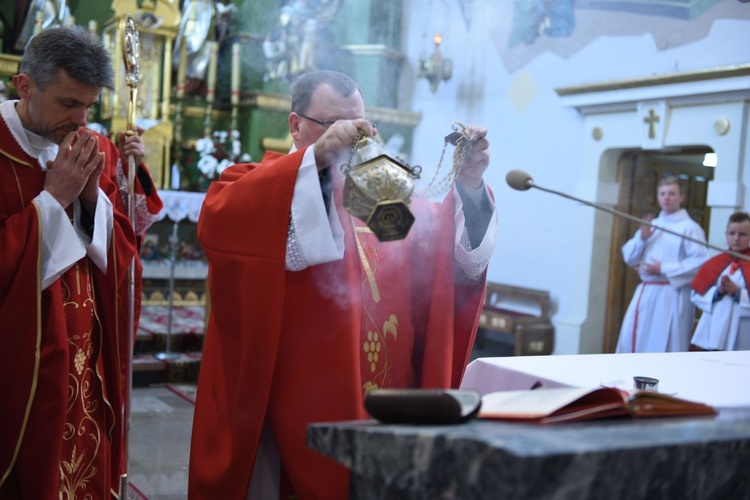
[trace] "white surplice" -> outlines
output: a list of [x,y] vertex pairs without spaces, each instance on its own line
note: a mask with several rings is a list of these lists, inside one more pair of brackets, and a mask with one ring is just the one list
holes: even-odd
[[691,341],[692,344],[707,350],[750,350],[750,302],[746,285],[742,272],[739,268],[730,274],[730,266],[727,266],[718,278],[716,283],[720,282],[722,276],[728,276],[739,288],[739,298],[727,295],[720,298],[715,297],[719,287],[715,284],[707,290],[702,296],[693,290],[691,296],[692,302],[703,311],[697,327]]
[[[693,329],[694,307],[690,300],[690,283],[699,268],[707,259],[707,250],[705,246],[656,229],[646,241],[641,238],[640,229],[622,248],[624,261],[629,266],[656,261],[661,262],[661,274],[656,276],[640,274],[641,281],[636,290],[623,320],[616,353],[641,352],[672,352],[687,351]],[[657,226],[705,242],[705,234],[701,227],[690,218],[686,210],[682,209],[666,216],[662,211],[651,223]]]

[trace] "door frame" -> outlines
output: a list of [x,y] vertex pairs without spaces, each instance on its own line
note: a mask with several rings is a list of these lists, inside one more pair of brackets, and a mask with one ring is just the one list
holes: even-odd
[[[702,145],[716,152],[720,162],[708,186],[707,203],[710,209],[708,241],[715,245],[724,245],[724,227],[730,214],[747,205],[744,184],[750,181],[750,169],[743,169],[742,164],[750,164],[750,152],[747,147],[748,124],[748,104],[750,100],[750,64],[728,68],[672,74],[633,80],[600,83],[555,89],[565,105],[575,108],[582,115],[584,135],[582,142],[584,157],[576,192],[581,197],[613,209],[617,204],[619,189],[617,174],[618,161],[624,151],[637,149],[648,150],[669,150],[686,146]],[[555,354],[603,353],[609,279],[610,259],[610,245],[602,242],[612,242],[613,216],[602,211],[581,207],[582,212],[574,230],[577,243],[575,269],[576,278],[566,299],[572,302],[571,312],[565,317],[554,319],[557,334]],[[654,114],[660,117],[659,122],[645,120]]]

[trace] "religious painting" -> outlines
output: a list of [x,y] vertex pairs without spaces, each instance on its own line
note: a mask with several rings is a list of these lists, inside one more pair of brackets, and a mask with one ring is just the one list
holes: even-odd
[[594,0],[515,0],[511,2],[486,2],[481,20],[487,23],[492,41],[508,71],[514,71],[524,66],[541,54],[549,52],[564,58],[570,57],[601,37],[612,37],[649,35],[653,44],[661,51],[695,42],[707,36],[716,20],[723,19],[750,19],[750,4],[740,0],[680,0],[674,1],[658,0],[648,1]]
[[143,237],[141,245],[140,256],[142,260],[155,260],[159,258],[159,249],[158,245],[159,239],[159,235],[154,233],[146,233]]

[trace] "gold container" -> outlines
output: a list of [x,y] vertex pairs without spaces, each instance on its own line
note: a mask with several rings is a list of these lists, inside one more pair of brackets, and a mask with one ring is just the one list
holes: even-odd
[[351,167],[351,161],[342,167],[345,177],[343,204],[349,213],[366,223],[380,241],[399,240],[405,238],[415,219],[408,207],[414,187],[414,180],[419,178],[419,167],[412,168],[382,152],[382,148],[372,139],[366,137],[361,139],[355,145],[352,158],[361,162]]

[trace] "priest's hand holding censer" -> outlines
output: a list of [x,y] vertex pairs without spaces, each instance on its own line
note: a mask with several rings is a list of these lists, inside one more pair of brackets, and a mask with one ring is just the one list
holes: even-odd
[[[489,143],[486,137],[487,129],[474,125],[465,126],[459,122],[455,122],[451,125],[454,131],[445,137],[442,153],[435,173],[427,188],[419,196],[431,197],[445,194],[453,185],[456,179],[467,189],[477,189],[481,187],[483,174],[489,164]],[[453,166],[446,176],[442,180],[437,180],[448,144],[454,145]]]
[[[414,188],[414,181],[420,177],[421,167],[417,166],[412,167],[399,159],[394,159],[386,153],[381,142],[376,141],[369,128],[358,132],[347,162],[342,165],[342,171],[346,177],[344,189],[344,205],[348,212],[365,222],[381,241],[399,240],[405,238],[415,219],[408,207]],[[445,137],[443,151],[434,177],[425,191],[415,194],[421,197],[439,196],[452,187],[456,179],[467,189],[479,189],[482,185],[482,176],[488,165],[489,159],[486,129],[474,126],[466,127],[455,121],[453,125],[454,132]],[[455,146],[453,166],[448,174],[440,181],[436,181],[449,142]]]

